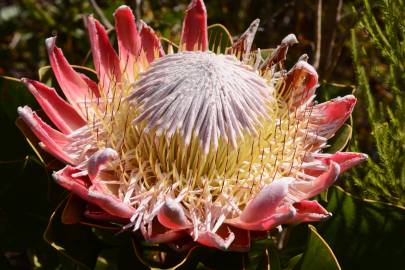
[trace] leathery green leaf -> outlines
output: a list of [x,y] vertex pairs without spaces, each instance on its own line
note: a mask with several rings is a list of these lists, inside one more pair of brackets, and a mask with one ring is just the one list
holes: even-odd
[[271,239],[264,239],[262,240],[258,240],[252,243],[252,246],[248,254],[248,261],[245,268],[249,270],[251,269],[258,270],[264,269],[281,270],[281,265],[279,256],[279,252]]
[[331,146],[327,149],[327,152],[332,153],[336,153],[336,152],[344,150],[348,143],[352,137],[352,128],[349,124],[344,124],[338,131],[332,139],[328,142]]
[[323,269],[334,270],[332,269],[340,270],[341,268],[332,250],[327,243],[321,236],[317,231],[313,225],[309,225],[309,237],[307,245],[301,260],[299,263],[301,270],[325,270]]
[[405,253],[405,243],[403,240],[405,236],[404,226],[405,222],[405,209],[396,205],[375,201],[357,198],[337,187],[331,187],[328,192],[328,199],[327,210],[334,214],[328,221],[317,224],[318,230],[330,245],[344,269],[398,269],[399,265],[405,265],[404,255]]

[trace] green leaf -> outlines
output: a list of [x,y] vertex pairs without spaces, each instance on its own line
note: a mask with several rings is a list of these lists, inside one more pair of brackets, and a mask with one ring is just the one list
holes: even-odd
[[332,250],[324,239],[320,235],[317,231],[312,225],[308,225],[309,231],[310,232],[308,241],[307,246],[301,259],[299,263],[301,270],[321,270],[326,269],[331,270],[335,269],[340,270],[341,268]]
[[327,150],[328,153],[336,153],[336,152],[344,150],[352,137],[352,128],[349,124],[344,124],[337,132],[333,138],[327,142],[331,145]]
[[209,50],[210,50],[217,53],[224,53],[226,52],[226,48],[231,47],[233,42],[231,34],[229,32],[226,27],[220,24],[213,24],[208,27],[209,46]]
[[271,239],[266,239],[262,240],[254,241],[250,250],[248,254],[248,262],[245,268],[249,270],[259,270],[264,269],[281,270],[281,265],[279,256],[279,252]]
[[78,224],[63,224],[61,221],[63,211],[68,200],[65,199],[56,209],[51,217],[47,228],[44,234],[44,240],[48,242],[52,247],[71,260],[76,264],[84,268],[93,269],[95,265],[99,254],[102,248],[101,244],[92,232],[91,228]]
[[376,201],[366,200],[362,200],[351,195],[345,192],[340,188],[336,187],[329,188],[327,210],[335,214],[330,220],[318,224],[318,230],[333,249],[343,268],[344,269],[404,269],[405,261],[405,244],[404,240],[405,234],[404,228],[405,220],[405,209],[394,205]]
[[298,264],[302,258],[302,254],[303,256],[302,252],[301,254],[299,254],[293,257],[288,261],[288,265],[287,266],[284,270],[293,270],[297,268],[295,267],[299,265]]

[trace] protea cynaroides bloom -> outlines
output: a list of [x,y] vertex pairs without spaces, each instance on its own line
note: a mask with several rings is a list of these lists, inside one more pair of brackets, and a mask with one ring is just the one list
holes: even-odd
[[266,61],[261,58],[260,51],[251,51],[253,39],[258,26],[258,20],[254,21],[245,33],[222,54],[209,51],[205,5],[202,0],[192,0],[186,12],[178,51],[174,53],[171,46],[165,53],[158,36],[141,20],[138,28],[131,10],[123,5],[114,13],[119,55],[115,52],[102,25],[90,15],[86,20],[98,82],[94,82],[71,67],[55,44],[55,37],[47,39],[46,43],[52,68],[67,101],[58,96],[55,90],[39,82],[27,79],[22,80],[37,100],[56,129],[47,124],[27,106],[18,108],[20,116],[39,139],[41,147],[68,165],[53,174],[55,181],[88,203],[88,207],[84,214],[88,218],[100,220],[120,220],[127,230],[140,230],[146,240],[154,242],[172,242],[185,236],[205,246],[240,251],[249,249],[251,231],[267,231],[283,224],[318,221],[331,216],[317,201],[308,200],[326,189],[337,179],[338,175],[366,158],[365,154],[342,152],[327,154],[321,151],[328,146],[327,142],[350,116],[356,99],[351,95],[318,104],[314,100],[318,77],[313,67],[307,63],[305,55],[286,73],[282,68],[288,47],[297,41],[294,35],[288,35]]

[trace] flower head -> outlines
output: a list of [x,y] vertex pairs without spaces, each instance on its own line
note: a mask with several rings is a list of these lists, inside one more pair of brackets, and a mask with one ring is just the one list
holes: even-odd
[[174,53],[171,44],[167,51],[163,50],[160,39],[151,28],[141,21],[138,28],[131,10],[123,5],[114,13],[119,55],[115,52],[102,25],[90,15],[86,20],[98,83],[73,69],[56,46],[54,37],[46,40],[51,66],[67,101],[58,96],[55,90],[37,81],[22,79],[57,129],[51,127],[27,106],[18,109],[20,115],[40,141],[41,147],[68,165],[52,175],[59,184],[87,202],[88,208],[84,214],[88,218],[123,222],[124,229],[140,230],[147,241],[155,242],[171,242],[187,236],[204,245],[221,249],[244,250],[250,248],[250,231],[267,231],[283,224],[323,220],[331,215],[318,202],[308,200],[328,188],[342,172],[366,159],[365,154],[340,152],[331,155],[321,151],[328,146],[327,142],[350,116],[356,101],[353,95],[337,98],[321,104],[314,101],[318,78],[317,73],[304,56],[287,72],[282,68],[289,46],[297,42],[294,35],[288,35],[266,60],[262,60],[260,50],[251,51],[253,39],[260,20],[255,20],[241,37],[221,54],[209,49],[205,4],[201,0],[192,0],[187,10],[178,50]]

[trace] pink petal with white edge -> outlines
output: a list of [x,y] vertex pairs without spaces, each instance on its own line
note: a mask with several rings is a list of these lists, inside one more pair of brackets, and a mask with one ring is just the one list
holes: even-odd
[[96,95],[93,91],[78,73],[73,69],[64,56],[61,49],[55,46],[56,37],[52,37],[47,39],[46,40],[46,45],[52,69],[59,84],[63,92],[69,101],[76,110],[79,113],[83,116],[85,116],[85,112],[83,106],[85,100],[92,100]]
[[158,214],[158,220],[161,224],[167,228],[176,230],[183,229],[190,227],[190,223],[187,219],[185,215],[184,210],[180,203],[170,198],[167,198],[166,201],[160,210]]
[[318,176],[315,180],[309,181],[302,180],[298,180],[294,182],[290,185],[289,197],[295,201],[299,201],[313,197],[324,191],[331,185],[335,182],[340,173],[340,168],[339,164],[333,161],[330,161],[329,167],[327,171]]
[[318,75],[314,67],[306,62],[301,60],[287,73],[286,82],[287,96],[289,104],[294,108],[304,103],[314,95],[315,89],[318,82]]
[[70,134],[70,133],[86,124],[86,120],[69,104],[60,97],[58,95],[55,90],[55,89],[47,87],[47,86],[39,82],[24,78],[20,80],[26,85],[28,89],[36,99],[46,114],[59,130],[66,134]]
[[260,192],[246,207],[238,218],[226,220],[226,223],[245,230],[268,230],[277,226],[282,223],[282,222],[291,218],[295,215],[295,209],[287,206],[283,205],[283,201],[289,193],[289,186],[292,182],[292,179],[288,178],[282,178],[274,181],[270,184],[264,187]]
[[340,168],[340,173],[342,173],[368,159],[368,155],[362,153],[350,152],[338,152],[334,154],[320,154],[316,157],[320,159],[326,164],[331,160],[339,164]]
[[94,180],[97,176],[99,172],[102,168],[102,166],[106,165],[107,163],[116,159],[119,157],[117,152],[114,150],[110,148],[107,148],[99,150],[97,152],[92,155],[88,161],[87,165],[88,167],[88,175],[91,181],[95,181]]
[[240,220],[249,223],[257,221],[262,220],[274,214],[276,209],[288,193],[288,187],[293,179],[287,178],[283,178],[273,181],[271,184],[267,185],[258,193],[254,199],[250,201],[243,211],[240,216]]
[[120,65],[118,56],[115,51],[110,42],[107,34],[104,28],[92,15],[87,18],[87,26],[90,38],[92,52],[94,65],[96,69],[101,87],[106,93],[110,93],[111,88],[118,82],[121,80],[121,76]]
[[114,196],[110,194],[104,193],[95,189],[93,185],[88,192],[89,203],[90,202],[95,204],[108,213],[114,216],[127,219],[131,218],[135,211],[133,207],[124,203],[120,200]]
[[134,81],[134,66],[139,55],[140,55],[141,45],[141,39],[136,27],[135,18],[131,9],[127,6],[123,5],[118,8],[114,13],[115,21],[115,26],[117,34],[118,43],[119,51],[119,55],[121,66],[123,73],[128,73],[130,81]]
[[27,106],[23,107],[19,107],[18,112],[20,116],[45,147],[42,147],[57,158],[67,163],[75,164],[76,163],[62,148],[67,144],[68,140],[63,134],[53,129],[48,125],[34,112]]
[[207,19],[207,14],[205,5],[203,0],[192,0],[187,9],[185,17],[183,22],[183,26],[181,36],[180,45],[182,50],[192,51],[197,50],[206,51],[208,47]]
[[145,53],[147,61],[150,63],[154,61],[154,60],[157,56],[160,57],[164,55],[165,54],[159,38],[155,33],[152,28],[147,25],[146,23],[141,20],[141,29],[140,34],[142,47],[142,51]]
[[312,222],[319,221],[327,219],[332,215],[316,201],[314,201],[302,200],[302,201],[294,203],[293,206],[297,211],[296,215],[290,220],[286,223],[291,223]]
[[356,103],[356,98],[352,95],[346,95],[348,96],[340,97],[336,98],[324,103],[319,104],[314,106],[311,113],[309,121],[313,130],[313,132],[320,136],[330,139],[335,133],[344,123],[348,119],[352,112]]

